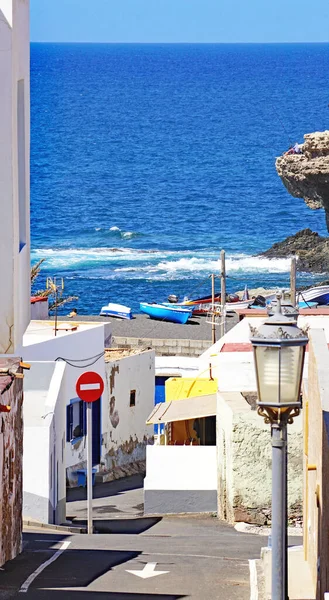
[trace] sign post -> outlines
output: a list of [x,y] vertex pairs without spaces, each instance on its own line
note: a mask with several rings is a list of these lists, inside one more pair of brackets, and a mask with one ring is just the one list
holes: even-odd
[[93,476],[92,469],[92,403],[100,398],[104,390],[104,382],[101,376],[95,372],[84,372],[78,379],[76,385],[76,391],[79,398],[87,403],[87,486],[87,512],[88,534],[93,534],[92,504],[92,494],[93,496],[92,485]]

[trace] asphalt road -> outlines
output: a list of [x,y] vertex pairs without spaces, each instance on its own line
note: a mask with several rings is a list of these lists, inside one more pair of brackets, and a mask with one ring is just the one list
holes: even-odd
[[[7,600],[13,598],[32,600],[108,600],[175,600],[181,598],[216,600],[249,600],[249,568],[248,559],[259,557],[261,548],[265,540],[259,536],[239,533],[229,526],[220,522],[214,517],[190,517],[143,518],[130,529],[135,533],[123,533],[119,530],[114,534],[79,535],[73,534],[60,535],[42,530],[24,532],[24,552],[14,560],[6,564],[0,574],[0,598]],[[146,574],[148,578],[143,578],[129,571]],[[164,573],[155,576],[156,570]]]

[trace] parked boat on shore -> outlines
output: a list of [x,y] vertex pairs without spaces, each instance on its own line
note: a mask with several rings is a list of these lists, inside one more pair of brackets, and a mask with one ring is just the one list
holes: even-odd
[[306,303],[311,302],[315,302],[321,305],[329,304],[329,285],[325,285],[323,286],[319,286],[315,287],[302,291],[298,292],[297,296],[299,300],[306,302]]
[[114,303],[110,303],[107,305],[102,307],[100,312],[100,316],[107,316],[119,318],[123,319],[127,319],[129,320],[133,318],[132,310],[131,308],[124,305],[122,305]]
[[161,320],[168,321],[176,323],[185,324],[192,315],[192,309],[185,308],[175,305],[176,306],[170,305],[160,304],[140,303],[140,308],[141,312],[148,314],[151,318]]

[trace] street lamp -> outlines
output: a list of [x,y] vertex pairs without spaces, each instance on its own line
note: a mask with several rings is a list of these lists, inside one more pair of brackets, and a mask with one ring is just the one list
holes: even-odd
[[271,423],[272,460],[272,600],[287,600],[287,456],[287,424],[293,422],[293,418],[299,414],[301,406],[301,386],[305,353],[308,337],[297,325],[297,321],[282,314],[281,305],[281,296],[278,296],[274,314],[268,318],[262,326],[257,330],[251,327],[251,342],[253,346],[258,396],[258,414],[264,418],[266,423]]

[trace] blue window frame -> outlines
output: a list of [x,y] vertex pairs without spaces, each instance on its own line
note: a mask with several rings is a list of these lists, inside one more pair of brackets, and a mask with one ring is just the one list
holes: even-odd
[[82,401],[78,398],[73,398],[67,406],[67,422],[66,426],[67,438],[66,438],[68,442],[74,443],[86,435],[86,403]]

